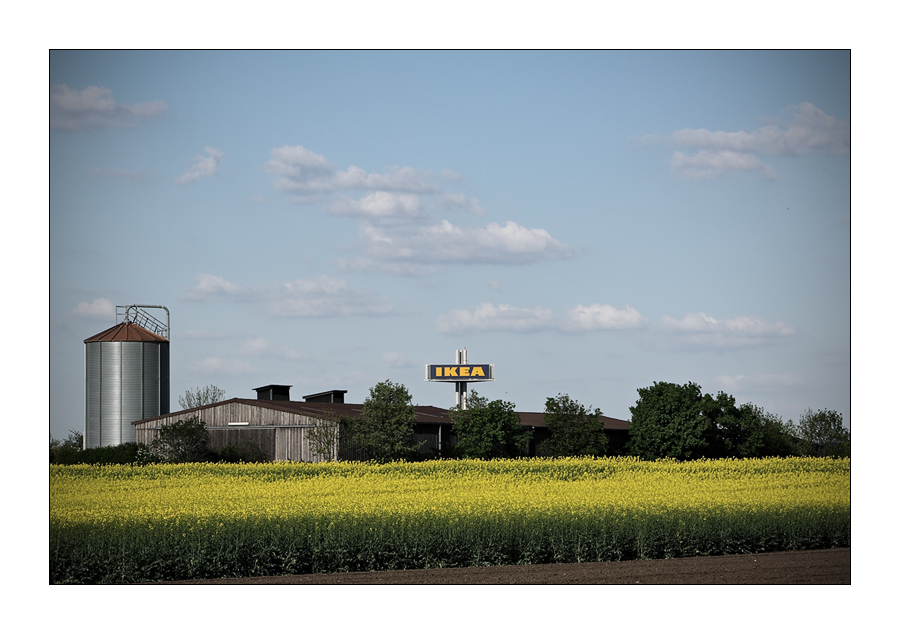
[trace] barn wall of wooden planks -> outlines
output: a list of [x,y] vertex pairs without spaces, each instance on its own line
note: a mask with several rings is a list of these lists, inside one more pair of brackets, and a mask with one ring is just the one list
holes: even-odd
[[[347,420],[359,416],[364,406],[341,403],[305,403],[290,401],[236,399],[135,422],[135,441],[149,445],[157,438],[160,427],[195,416],[204,421],[210,434],[211,448],[219,450],[230,444],[239,445],[248,442],[257,444],[268,459],[313,462],[332,460],[368,460],[367,456],[356,448],[347,430],[342,425],[339,444],[333,456],[325,456],[311,451],[310,430],[327,420]],[[458,442],[458,436],[453,432],[448,410],[429,406],[416,406],[415,443],[425,458],[451,455]],[[630,426],[628,421],[602,416],[609,441],[611,455],[624,454]],[[534,435],[529,448],[529,455],[537,456],[539,443],[548,437],[550,432],[543,420],[543,413],[518,413],[522,425],[531,428]]]
[[[329,458],[311,451],[309,444],[308,429],[320,423],[320,419],[299,413],[288,412],[237,402],[226,402],[202,408],[202,412],[197,413],[205,423],[210,434],[211,449],[219,450],[230,444],[236,445],[245,442],[256,443],[270,460],[286,460],[312,462],[320,462]],[[157,438],[160,428],[191,416],[186,412],[179,412],[171,415],[161,416],[135,425],[135,441],[149,445]]]

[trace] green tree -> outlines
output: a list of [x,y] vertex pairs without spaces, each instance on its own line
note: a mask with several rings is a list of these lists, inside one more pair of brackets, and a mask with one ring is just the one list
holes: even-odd
[[757,416],[752,406],[744,405],[737,407],[733,396],[720,391],[715,399],[710,394],[703,395],[703,414],[712,424],[709,450],[706,455],[711,458],[734,457],[758,457],[764,445],[765,435],[763,421]]
[[363,405],[361,416],[352,422],[351,433],[355,446],[375,461],[383,462],[410,457],[417,448],[414,435],[415,411],[411,396],[404,385],[387,381],[376,383]]
[[488,459],[492,458],[515,457],[527,454],[532,432],[518,424],[520,420],[513,403],[500,400],[489,401],[474,391],[467,398],[467,409],[450,409],[450,416],[453,430],[459,439],[455,449],[460,456]]
[[75,430],[69,430],[69,435],[65,440],[61,441],[54,439],[51,434],[50,441],[50,463],[67,464],[72,463],[84,449],[83,444],[83,435],[81,431]]
[[684,385],[655,381],[652,387],[638,388],[639,397],[635,405],[630,408],[632,415],[630,429],[629,452],[644,459],[651,460],[667,457],[683,460],[696,459],[704,456],[708,453],[713,424],[704,413],[704,400],[699,385],[690,382]]
[[808,408],[797,424],[797,433],[803,445],[805,453],[816,456],[850,456],[850,432],[843,426],[842,415],[833,410],[821,409],[815,412]]
[[314,453],[319,454],[326,461],[337,460],[340,444],[342,429],[345,425],[335,416],[325,413],[317,425],[307,428],[308,439],[310,450]]
[[[730,457],[756,457],[771,454],[776,444],[788,442],[789,427],[785,427],[778,418],[767,414],[752,404],[737,406],[734,397],[720,391],[716,397],[702,393],[698,385],[690,382],[684,385],[654,382],[653,386],[638,389],[639,398],[635,406],[631,407],[632,417],[630,428],[629,453],[650,460],[667,457],[683,460]],[[788,450],[779,444],[778,452]]]
[[209,385],[202,388],[199,387],[186,391],[184,395],[178,397],[179,406],[183,409],[191,409],[219,402],[225,399],[225,391],[214,385]]
[[544,419],[551,436],[542,443],[539,450],[542,455],[555,456],[601,456],[605,454],[608,446],[608,440],[603,430],[604,426],[600,409],[591,410],[565,394],[560,394],[554,398],[547,398],[545,405]]
[[762,446],[758,453],[759,457],[783,457],[801,455],[797,430],[791,420],[784,422],[780,416],[767,412],[763,409],[752,404],[747,404],[742,407],[747,417],[754,417],[760,422],[763,432]]
[[178,463],[202,461],[210,456],[210,440],[209,433],[204,422],[195,416],[161,427],[157,438],[151,443],[151,451],[167,462]]

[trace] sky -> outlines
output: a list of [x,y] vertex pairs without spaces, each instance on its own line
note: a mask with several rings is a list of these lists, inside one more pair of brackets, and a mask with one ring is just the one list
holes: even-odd
[[165,305],[171,313],[171,410],[187,389],[216,384],[230,397],[255,398],[255,386],[290,384],[292,398],[333,389],[347,390],[346,402],[362,403],[376,382],[404,383],[417,405],[453,406],[453,387],[425,381],[425,364],[453,363],[455,350],[465,348],[470,363],[494,363],[496,381],[469,386],[488,398],[513,402],[519,411],[542,411],[547,398],[563,393],[614,418],[629,419],[640,389],[658,382],[697,383],[704,393],[724,392],[795,423],[806,410],[835,409],[850,428],[850,52],[838,51],[311,52],[53,51],[49,53],[50,434],[58,439],[84,427],[84,339],[115,325],[117,304]]

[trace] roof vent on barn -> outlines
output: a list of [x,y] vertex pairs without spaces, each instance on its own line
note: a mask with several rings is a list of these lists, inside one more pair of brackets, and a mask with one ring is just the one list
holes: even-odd
[[268,385],[263,387],[255,388],[254,389],[257,393],[257,400],[290,401],[290,385]]
[[344,403],[344,396],[347,392],[347,390],[331,390],[325,392],[303,396],[304,402],[335,403]]

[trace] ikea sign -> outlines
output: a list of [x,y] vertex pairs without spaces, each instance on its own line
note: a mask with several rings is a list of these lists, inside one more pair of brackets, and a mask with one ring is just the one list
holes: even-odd
[[493,364],[449,364],[445,365],[426,365],[426,381],[465,382],[489,381],[494,380]]

